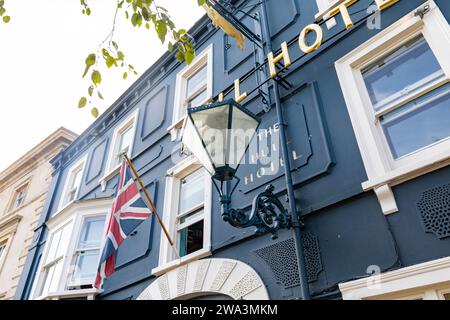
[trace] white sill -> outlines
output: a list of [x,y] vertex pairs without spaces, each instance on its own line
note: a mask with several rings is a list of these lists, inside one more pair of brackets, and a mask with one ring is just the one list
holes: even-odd
[[94,296],[101,293],[102,291],[95,288],[90,288],[92,289],[72,290],[68,290],[57,292],[53,292],[46,295],[40,296],[34,299],[35,300],[58,300],[61,298],[73,298],[89,296]]
[[167,132],[169,132],[173,130],[174,129],[179,129],[181,128],[184,121],[186,117],[187,116],[184,116],[175,121],[167,128]]
[[178,137],[178,131],[182,129],[186,116],[183,116],[183,117],[179,119],[174,122],[167,128],[167,132],[170,133],[171,137],[171,141],[176,141]]
[[427,156],[420,159],[414,162],[409,163],[400,167],[387,172],[381,176],[371,178],[367,181],[362,183],[362,187],[364,191],[374,190],[379,203],[384,214],[388,215],[399,211],[396,202],[395,196],[392,191],[391,187],[413,179],[417,177],[431,172],[437,170],[450,164],[450,149],[441,148],[441,150],[436,152],[431,153]]
[[449,164],[450,164],[450,150],[441,150],[441,151],[433,154],[425,158],[423,158],[417,161],[389,171],[385,175],[369,179],[361,185],[365,191],[387,184],[393,186],[441,168]]
[[152,269],[152,274],[158,276],[167,273],[167,272],[180,266],[205,257],[213,255],[212,254],[210,247],[207,247],[190,254],[179,259],[176,259]]
[[120,172],[120,169],[121,165],[119,164],[111,170],[109,172],[99,179],[99,183],[102,187],[101,191],[105,191],[106,187],[106,183],[114,177]]

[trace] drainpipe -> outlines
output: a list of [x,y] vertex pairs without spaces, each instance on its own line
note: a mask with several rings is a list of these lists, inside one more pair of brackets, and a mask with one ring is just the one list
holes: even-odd
[[[282,153],[282,157],[284,162],[284,172],[287,188],[287,193],[290,209],[290,213],[292,221],[293,232],[298,262],[297,260],[301,292],[303,300],[310,300],[310,294],[307,274],[305,264],[305,258],[303,250],[303,245],[301,225],[296,206],[296,201],[294,193],[290,164],[290,159],[287,144],[287,134],[286,130],[287,124],[284,120],[278,84],[273,78],[271,82],[273,89],[276,107],[277,119],[280,126],[280,141]],[[263,33],[265,34],[266,41],[266,45],[268,52],[272,52],[272,48],[266,4],[266,0],[263,0],[261,4],[262,20]]]

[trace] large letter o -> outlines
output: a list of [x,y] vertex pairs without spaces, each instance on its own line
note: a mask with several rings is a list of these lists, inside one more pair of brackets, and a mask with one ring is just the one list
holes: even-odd
[[[310,24],[303,29],[299,37],[299,45],[301,50],[307,54],[312,52],[316,50],[321,46],[323,39],[323,31],[321,27],[319,25],[315,24]],[[315,42],[311,45],[306,44],[306,37],[308,33],[313,31],[316,33],[316,38]]]

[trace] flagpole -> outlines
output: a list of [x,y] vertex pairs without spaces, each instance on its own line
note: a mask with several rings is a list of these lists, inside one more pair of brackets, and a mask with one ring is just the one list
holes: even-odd
[[149,203],[152,208],[153,213],[155,214],[160,225],[169,243],[174,250],[177,259],[181,259],[180,258],[178,251],[174,245],[174,243],[171,238],[166,227],[165,226],[157,211],[157,210],[146,189],[136,170],[127,155],[128,154],[123,155],[137,180],[147,199]]

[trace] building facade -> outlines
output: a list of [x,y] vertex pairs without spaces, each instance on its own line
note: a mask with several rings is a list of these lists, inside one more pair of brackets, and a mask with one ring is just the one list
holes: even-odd
[[0,174],[0,299],[12,299],[16,293],[16,289],[20,279],[34,232],[34,228],[37,226],[52,178],[51,174],[53,170],[49,160],[69,145],[78,136],[65,128],[60,128],[28,152]]
[[[286,208],[286,182],[283,169],[286,160],[291,164],[297,211],[302,221],[303,249],[310,292],[313,299],[448,299],[450,290],[450,90],[450,3],[445,0],[358,0],[267,0],[267,16],[255,1],[231,1],[236,17],[265,42],[261,48],[247,39],[243,51],[205,16],[190,31],[196,42],[196,58],[189,66],[179,63],[172,52],[165,54],[65,151],[52,160],[54,169],[52,183],[15,298],[24,299],[301,299],[298,265],[292,231],[284,229],[274,241],[270,234],[256,235],[254,228],[236,229],[222,220],[218,195],[207,172],[181,144],[183,122],[188,107],[202,105],[225,98],[234,98],[262,119],[256,139],[261,148],[249,151],[236,174],[241,180],[231,200],[231,206],[250,212],[253,199],[271,183]],[[103,292],[92,288],[106,220],[117,187],[120,159],[123,152],[127,153],[139,173],[175,243],[177,254],[169,244],[154,217],[140,225],[118,250],[115,273],[106,279]],[[278,123],[274,104],[273,83],[264,81],[274,75],[279,85],[285,124]],[[279,128],[286,125],[290,160],[280,156]]]

